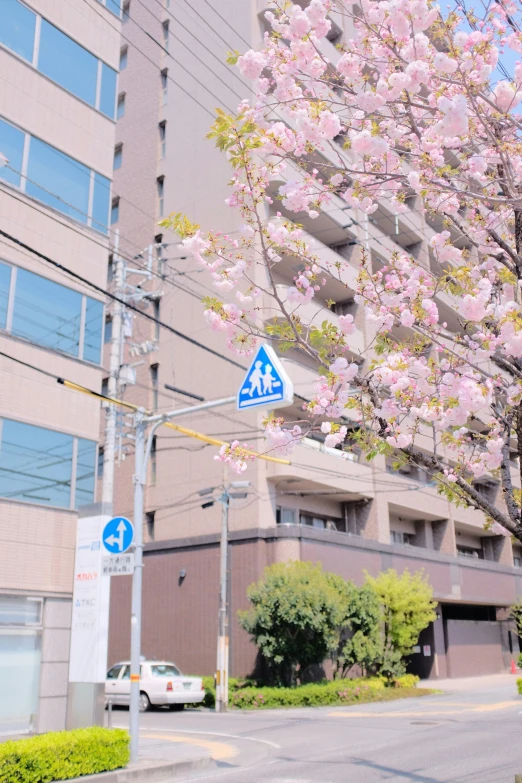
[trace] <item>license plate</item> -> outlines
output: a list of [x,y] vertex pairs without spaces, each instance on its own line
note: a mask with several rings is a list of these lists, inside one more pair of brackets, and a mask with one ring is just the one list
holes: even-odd
[[189,682],[184,682],[183,684],[183,688],[186,690],[190,690],[191,688],[191,683]]

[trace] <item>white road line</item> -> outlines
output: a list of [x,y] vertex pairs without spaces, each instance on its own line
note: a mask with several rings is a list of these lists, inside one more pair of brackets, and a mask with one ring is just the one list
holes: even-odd
[[[200,735],[217,736],[225,738],[242,740],[255,742],[268,745],[277,749],[281,749],[281,746],[273,742],[266,740],[238,735],[233,735],[225,733],[198,731],[173,729],[169,729],[141,726],[141,732],[157,732],[180,734],[189,734]],[[128,729],[128,726],[115,726],[113,727],[117,728]]]

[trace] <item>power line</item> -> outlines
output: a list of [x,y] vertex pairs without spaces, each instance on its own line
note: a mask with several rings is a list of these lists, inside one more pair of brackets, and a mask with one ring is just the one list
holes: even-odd
[[[219,63],[226,69],[228,73],[235,76],[243,88],[248,89],[246,83],[240,78],[235,70],[228,69],[225,63],[208,47],[199,39],[195,36],[193,32],[187,27],[167,9],[163,9],[169,14],[176,24],[188,32],[191,37],[196,41]],[[163,24],[162,20],[154,14],[143,0],[137,0],[161,26]],[[169,29],[169,34],[196,57],[196,54],[177,36]],[[229,87],[234,94],[242,100],[242,96]],[[153,38],[154,41],[165,51],[166,51],[162,44]],[[207,68],[212,71],[212,69],[201,60],[198,60]]]
[[[167,48],[162,44],[151,34],[147,31],[130,15],[129,19],[151,40],[169,57],[183,70],[187,73],[217,101],[221,103],[221,99],[190,71],[178,60],[171,54]],[[221,81],[224,85],[239,98],[242,99],[242,96],[239,95],[222,80]],[[226,108],[233,113],[235,112],[227,106]],[[170,34],[168,30],[166,34]]]
[[[208,7],[236,34],[246,45],[247,47],[251,48],[251,43],[244,38],[213,6],[207,0],[203,0]],[[199,17],[203,19],[203,17],[190,5],[192,11],[194,11]]]
[[17,245],[32,253],[39,258],[64,272],[69,275],[116,302],[123,304],[126,308],[133,311],[177,336],[217,357],[223,359],[229,363],[243,370],[247,368],[225,355],[220,353],[192,338],[135,306],[106,290],[38,251],[34,248],[24,243],[17,238],[0,229],[0,234]]
[[[198,100],[190,91],[186,89],[167,73],[167,78],[171,81],[184,93],[202,108],[214,121],[215,117],[212,111]],[[117,28],[110,24],[119,33],[122,39],[126,41],[149,62],[161,73],[162,69],[155,61],[143,52],[140,48],[136,46],[134,42],[126,36]],[[90,9],[95,11],[100,17],[104,18],[104,21],[107,21],[98,10],[89,5],[88,0],[83,0]]]

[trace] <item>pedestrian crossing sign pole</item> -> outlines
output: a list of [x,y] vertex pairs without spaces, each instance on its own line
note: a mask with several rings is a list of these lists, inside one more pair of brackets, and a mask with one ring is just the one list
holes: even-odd
[[293,384],[284,369],[282,363],[271,346],[263,344],[259,348],[252,361],[237,395],[237,410],[244,410],[252,408],[273,407],[284,407],[293,403]]

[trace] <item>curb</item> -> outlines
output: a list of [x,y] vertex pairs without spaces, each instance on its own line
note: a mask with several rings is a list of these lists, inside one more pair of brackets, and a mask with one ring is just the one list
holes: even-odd
[[81,781],[81,783],[92,783],[96,782],[103,783],[165,783],[193,772],[215,769],[216,765],[213,759],[209,756],[195,756],[191,758],[181,759],[177,761],[163,761],[143,760],[133,765],[112,771],[83,776],[65,781],[56,781],[56,783],[74,783],[74,781]]

